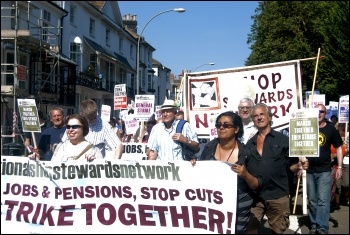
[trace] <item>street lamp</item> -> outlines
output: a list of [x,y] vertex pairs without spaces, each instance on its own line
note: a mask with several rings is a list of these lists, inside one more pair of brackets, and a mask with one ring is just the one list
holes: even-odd
[[146,24],[143,28],[141,32],[141,33],[138,38],[137,51],[137,57],[136,61],[137,65],[136,72],[136,81],[137,91],[137,95],[139,95],[139,66],[140,48],[140,40],[142,36],[143,32],[147,26],[150,22],[151,21],[156,17],[164,13],[173,11],[181,13],[185,12],[185,9],[183,8],[173,8],[175,9],[166,10],[159,13],[153,16]]
[[194,69],[193,72],[194,72],[199,68],[206,65],[215,65],[215,63],[205,63],[207,64],[203,64]]

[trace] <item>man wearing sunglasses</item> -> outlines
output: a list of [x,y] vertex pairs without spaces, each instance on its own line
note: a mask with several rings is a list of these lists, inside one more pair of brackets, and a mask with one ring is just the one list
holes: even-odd
[[334,179],[338,180],[342,175],[342,171],[343,155],[341,147],[342,145],[342,139],[335,127],[326,120],[326,107],[319,103],[316,107],[319,111],[318,119],[319,125],[319,157],[309,158],[309,168],[307,171],[307,195],[309,206],[309,215],[311,226],[310,234],[328,234],[329,227],[330,209],[331,185],[332,180],[331,175],[332,168],[331,165],[331,145],[333,145],[336,150],[338,166]]

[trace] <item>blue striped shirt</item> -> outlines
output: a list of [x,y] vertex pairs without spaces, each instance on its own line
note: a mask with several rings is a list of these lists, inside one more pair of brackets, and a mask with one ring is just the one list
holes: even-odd
[[[172,135],[176,134],[176,127],[179,120],[175,120],[172,124],[171,129],[166,129],[164,123],[158,123],[153,127],[147,143],[147,147],[151,150],[157,151],[157,160],[164,160],[168,161],[179,160],[183,160],[182,155],[182,151],[181,147],[180,142],[172,140]],[[197,134],[193,131],[188,122],[186,122],[183,127],[182,134],[184,136],[190,140],[198,143],[199,142]]]

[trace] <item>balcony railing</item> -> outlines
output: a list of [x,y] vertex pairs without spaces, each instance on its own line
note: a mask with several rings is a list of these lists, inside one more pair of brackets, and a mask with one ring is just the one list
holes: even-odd
[[89,74],[90,73],[79,72],[76,83],[76,85],[80,85],[91,88],[96,90],[100,90],[102,86],[102,84],[100,84],[100,80],[97,76]]
[[[89,73],[79,72],[77,79],[76,85],[80,85],[97,90],[111,92],[109,93],[114,93],[114,88],[117,83],[113,82],[107,82],[104,84],[105,81],[94,75]],[[127,96],[130,97],[134,97],[136,93],[136,88],[127,87]],[[140,87],[140,94],[145,94],[145,93]]]

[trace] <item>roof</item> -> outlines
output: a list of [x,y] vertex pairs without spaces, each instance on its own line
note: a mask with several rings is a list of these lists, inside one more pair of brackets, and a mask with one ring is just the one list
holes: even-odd
[[134,71],[134,70],[130,64],[129,64],[128,60],[124,57],[115,52],[114,53],[117,57],[119,61],[133,71]]
[[87,2],[96,8],[100,11],[102,11],[103,8],[106,3],[106,1],[87,1]]
[[121,65],[127,69],[132,70],[130,71],[135,71],[132,66],[131,66],[126,58],[122,56],[115,52],[112,54],[110,53],[106,50],[100,45],[93,41],[85,37],[84,38],[84,39],[88,44],[90,47],[99,52],[109,57],[110,57],[115,60]]

